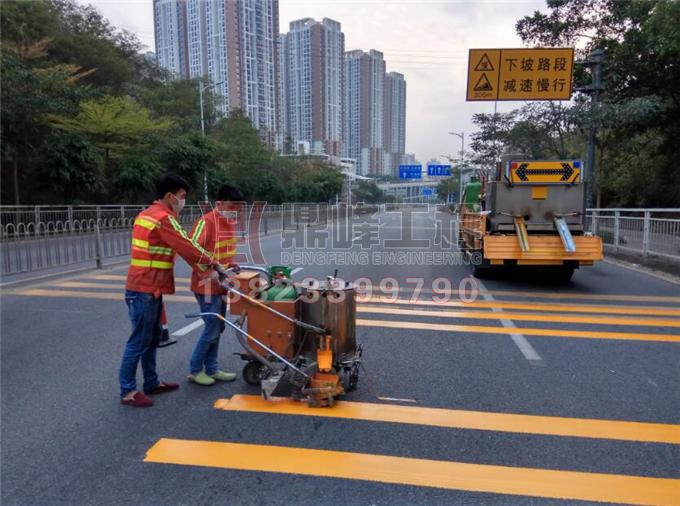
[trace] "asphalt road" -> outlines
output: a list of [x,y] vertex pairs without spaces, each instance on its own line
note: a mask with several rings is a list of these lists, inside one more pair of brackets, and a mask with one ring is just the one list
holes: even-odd
[[[604,262],[578,271],[569,285],[556,286],[532,272],[476,281],[450,245],[449,215],[436,213],[412,215],[411,239],[434,241],[426,247],[408,242],[402,217],[388,212],[372,223],[367,216],[333,231],[350,242],[325,241],[318,227],[270,235],[259,242],[265,263],[293,263],[296,280],[337,273],[341,278],[371,283],[374,300],[358,304],[358,340],[363,344],[365,369],[357,391],[345,396],[357,409],[343,411],[343,403],[320,414],[300,405],[287,415],[275,403],[264,406],[268,412],[256,412],[258,390],[239,381],[207,388],[186,383],[188,361],[199,328],[179,337],[180,344],[158,351],[158,369],[163,379],[181,382],[180,391],[157,397],[153,409],[134,409],[118,404],[117,371],[129,328],[123,297],[125,266],[8,289],[2,291],[2,425],[2,505],[117,504],[357,504],[570,504],[579,502],[680,504],[680,287],[669,282]],[[171,331],[179,331],[192,322],[182,316],[197,309],[187,285],[188,266],[177,262],[178,295],[167,300]],[[233,335],[224,333],[220,353],[222,369],[240,371],[243,365]],[[219,399],[231,399],[219,410],[214,405]],[[251,408],[236,409],[236,398]]]

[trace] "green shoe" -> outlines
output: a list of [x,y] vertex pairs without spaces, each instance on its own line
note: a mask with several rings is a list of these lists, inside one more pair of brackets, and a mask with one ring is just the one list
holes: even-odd
[[209,376],[203,371],[202,371],[197,374],[188,376],[188,380],[197,384],[204,386],[210,386],[215,384],[216,380]]
[[222,371],[217,371],[216,373],[211,375],[211,378],[218,381],[222,381],[227,382],[233,381],[237,378],[235,373],[230,373]]

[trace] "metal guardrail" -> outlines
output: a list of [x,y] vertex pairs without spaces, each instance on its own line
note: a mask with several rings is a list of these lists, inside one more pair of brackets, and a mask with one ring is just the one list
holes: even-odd
[[[113,260],[130,254],[131,233],[134,219],[146,205],[123,205],[119,206],[0,206],[0,239],[2,275],[6,276],[94,262],[99,269],[105,260]],[[303,204],[245,206],[239,215],[237,233],[241,238],[253,233],[258,234],[280,229],[299,228],[306,223],[328,223],[330,211],[333,207],[326,204]],[[207,208],[195,205],[185,207],[179,217],[180,223],[188,230]]]
[[680,209],[675,208],[657,209],[641,209],[619,208],[617,209],[588,209],[586,215],[586,229],[602,238],[605,245],[617,252],[621,251],[631,253],[639,254],[643,257],[654,255],[680,260]]

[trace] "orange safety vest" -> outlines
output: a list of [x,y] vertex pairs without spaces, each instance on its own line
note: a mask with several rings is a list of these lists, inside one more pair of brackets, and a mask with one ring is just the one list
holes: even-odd
[[[216,208],[203,216],[194,224],[191,234],[192,240],[211,253],[216,261],[223,265],[228,265],[236,254],[237,247],[236,226],[236,221],[224,219]],[[226,292],[219,284],[214,273],[202,271],[198,268],[193,268],[191,283],[191,290],[195,293],[206,295],[215,294],[225,294]]]
[[175,254],[180,254],[191,266],[195,266],[200,271],[207,271],[209,266],[215,262],[211,254],[192,241],[177,220],[175,212],[159,202],[155,203],[140,213],[135,219],[132,235],[131,254],[131,260],[127,278],[126,289],[158,295],[174,293],[174,264]]

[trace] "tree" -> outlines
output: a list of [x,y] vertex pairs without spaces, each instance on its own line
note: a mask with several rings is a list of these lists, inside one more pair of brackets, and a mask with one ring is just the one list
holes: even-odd
[[110,158],[110,153],[124,150],[143,141],[150,134],[165,130],[170,127],[171,122],[167,120],[153,120],[150,116],[149,111],[128,97],[120,97],[106,96],[98,100],[89,100],[80,104],[80,112],[73,118],[57,115],[49,115],[48,118],[53,126],[60,129],[85,135],[97,146],[104,151],[106,160]]
[[457,176],[443,179],[439,181],[436,188],[438,197],[441,200],[445,202],[447,201],[449,195],[458,194],[459,190],[459,181]]
[[93,194],[102,189],[103,177],[103,159],[99,151],[85,137],[77,134],[55,131],[47,138],[43,148],[42,159],[44,160],[37,173],[40,188],[50,193],[47,200],[54,202],[56,197],[61,197],[64,203],[72,203],[76,200]]
[[[601,96],[601,105],[592,113],[582,109],[579,113],[581,133],[585,134],[585,125],[596,124],[600,130],[597,140],[599,168],[596,180],[603,191],[602,201],[623,205],[671,206],[676,204],[680,190],[680,169],[676,163],[680,141],[680,68],[680,2],[668,0],[639,1],[631,0],[548,0],[548,13],[537,12],[518,21],[517,32],[527,44],[543,46],[581,46],[580,56],[586,56],[594,47],[605,50],[605,89]],[[588,84],[589,75],[577,67],[576,87]],[[644,178],[632,178],[644,166]],[[654,103],[654,115],[644,113]],[[633,184],[637,190],[633,193],[627,184]]]
[[480,129],[472,135],[472,140],[471,147],[475,153],[473,157],[475,163],[492,168],[498,160],[505,147],[507,134],[515,122],[515,118],[517,113],[514,111],[510,113],[482,114],[473,114],[473,123]]

